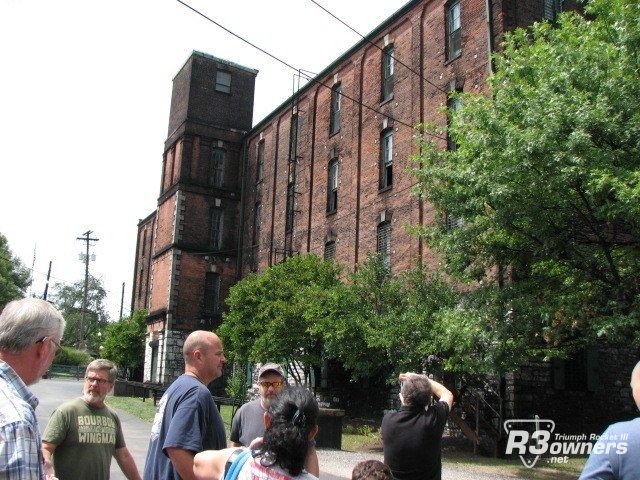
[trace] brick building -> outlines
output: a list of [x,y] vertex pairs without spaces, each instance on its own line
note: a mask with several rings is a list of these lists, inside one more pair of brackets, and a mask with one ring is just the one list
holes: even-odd
[[[430,224],[437,213],[410,193],[414,180],[406,171],[418,149],[413,139],[416,124],[426,122],[447,125],[441,109],[452,90],[486,92],[486,78],[492,71],[491,53],[498,49],[505,32],[545,18],[553,20],[560,8],[576,8],[575,0],[412,0],[302,87],[257,125],[251,126],[256,71],[195,51],[174,79],[168,135],[165,145],[158,208],[139,223],[132,309],[147,308],[149,315],[144,380],[167,384],[183,371],[181,348],[184,337],[193,329],[217,327],[229,287],[249,272],[263,270],[296,253],[314,253],[352,268],[373,252],[380,252],[394,273],[410,268],[419,258],[432,267],[437,260],[421,240],[407,232],[404,226]],[[556,401],[554,392],[565,387],[552,374],[561,367],[532,364],[507,377],[500,388],[510,415],[521,416],[536,409],[540,398],[544,407]],[[626,371],[586,385],[602,392],[629,378]],[[593,359],[580,369],[593,376]],[[534,389],[536,382],[546,382],[548,389]],[[447,149],[446,138],[438,140]],[[592,424],[602,424],[599,416]]]

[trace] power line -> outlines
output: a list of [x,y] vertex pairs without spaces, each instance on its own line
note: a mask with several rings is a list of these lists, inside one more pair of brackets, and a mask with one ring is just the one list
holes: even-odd
[[[309,0],[336,20],[342,24],[355,33],[371,45],[377,48],[384,53],[384,48],[380,47],[379,45],[360,33],[336,15],[320,4],[314,0]],[[440,87],[426,78],[425,78],[423,74],[411,68],[411,67],[395,57],[392,53],[390,56],[396,62],[403,66],[416,75],[422,80],[427,83],[431,85],[439,91],[448,95],[448,92],[444,89]]]
[[[302,73],[304,70],[295,67],[271,53],[256,45],[240,35],[235,33],[182,0],[175,0],[178,2],[231,35],[268,56],[276,61],[293,70],[309,81],[316,83],[330,90],[332,89],[332,86],[326,84],[315,78]],[[363,107],[390,119],[404,126],[414,129],[415,126],[393,117],[346,94],[341,91],[339,96],[346,98]],[[446,139],[435,134],[426,131],[422,133],[445,141]]]

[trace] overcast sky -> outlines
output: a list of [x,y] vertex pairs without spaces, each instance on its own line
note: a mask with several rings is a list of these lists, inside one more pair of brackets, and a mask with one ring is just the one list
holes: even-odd
[[[90,229],[99,240],[90,250],[97,257],[90,265],[90,272],[102,280],[108,292],[107,307],[113,321],[119,317],[122,283],[125,282],[124,315],[129,315],[137,222],[155,210],[159,189],[163,147],[167,134],[172,79],[194,49],[259,70],[256,81],[254,125],[292,94],[293,71],[235,38],[175,0],[0,0],[0,179],[0,232],[7,237],[11,251],[34,271],[30,293],[42,297],[48,265],[52,260],[52,282],[72,283],[84,279],[84,264],[78,257],[85,243],[75,239]],[[189,5],[295,67],[318,73],[361,39],[323,11],[310,0],[241,0],[237,1],[185,0]],[[407,0],[316,0],[364,35],[403,6]]]

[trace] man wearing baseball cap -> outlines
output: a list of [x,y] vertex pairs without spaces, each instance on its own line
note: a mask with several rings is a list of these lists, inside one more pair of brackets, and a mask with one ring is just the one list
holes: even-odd
[[280,365],[273,363],[266,363],[259,368],[258,376],[259,397],[245,404],[239,409],[233,419],[232,424],[230,438],[230,443],[232,447],[247,446],[256,438],[263,436],[265,428],[263,419],[265,411],[267,410],[271,401],[282,389],[285,384],[285,378],[284,373]]

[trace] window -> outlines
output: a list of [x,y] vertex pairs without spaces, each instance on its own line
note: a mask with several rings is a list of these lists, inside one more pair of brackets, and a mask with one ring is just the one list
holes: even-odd
[[203,305],[203,315],[206,317],[210,317],[219,313],[220,282],[220,276],[216,273],[206,272],[205,283]]
[[390,239],[391,229],[391,225],[390,221],[383,221],[378,225],[377,230],[377,252],[382,263],[386,267],[388,271],[390,271],[391,263],[390,254],[391,256],[391,248]]
[[209,175],[208,181],[210,186],[217,187],[222,187],[224,183],[224,179],[225,161],[226,151],[221,148],[213,148],[212,151]]
[[328,173],[327,203],[327,213],[335,212],[338,207],[338,178],[339,168],[338,159],[332,159],[329,164]]
[[330,134],[337,133],[340,129],[341,102],[341,85],[337,84],[332,88],[331,99],[330,127]]
[[543,18],[551,21],[555,21],[558,15],[562,10],[562,0],[543,0]]
[[392,98],[393,94],[394,55],[394,50],[393,46],[389,46],[383,51],[382,74],[382,101]]
[[212,208],[210,212],[210,245],[212,249],[216,250],[220,250],[222,245],[222,234],[224,211],[218,208]]
[[391,187],[393,183],[393,130],[387,130],[382,133],[381,138],[380,168],[379,177],[379,189],[385,189]]
[[297,156],[298,131],[298,115],[294,114],[291,118],[290,133],[289,158],[291,160],[296,160]]
[[[460,108],[461,104],[460,98],[449,98],[447,102],[448,115],[450,116]],[[451,136],[447,130],[447,150],[453,151],[457,149],[457,144]],[[450,123],[450,117],[447,120],[448,127]]]
[[264,150],[265,148],[264,141],[260,141],[258,144],[257,157],[257,163],[256,182],[259,182],[263,180],[264,160]]
[[219,92],[230,93],[231,87],[231,73],[227,71],[219,70],[216,73],[216,79],[215,90]]
[[461,55],[461,19],[460,0],[455,0],[446,7],[446,17],[447,39],[447,46],[446,50],[447,54],[447,60],[451,60],[456,58]]
[[324,259],[326,260],[335,259],[336,245],[335,241],[329,241],[325,243],[324,252]]

